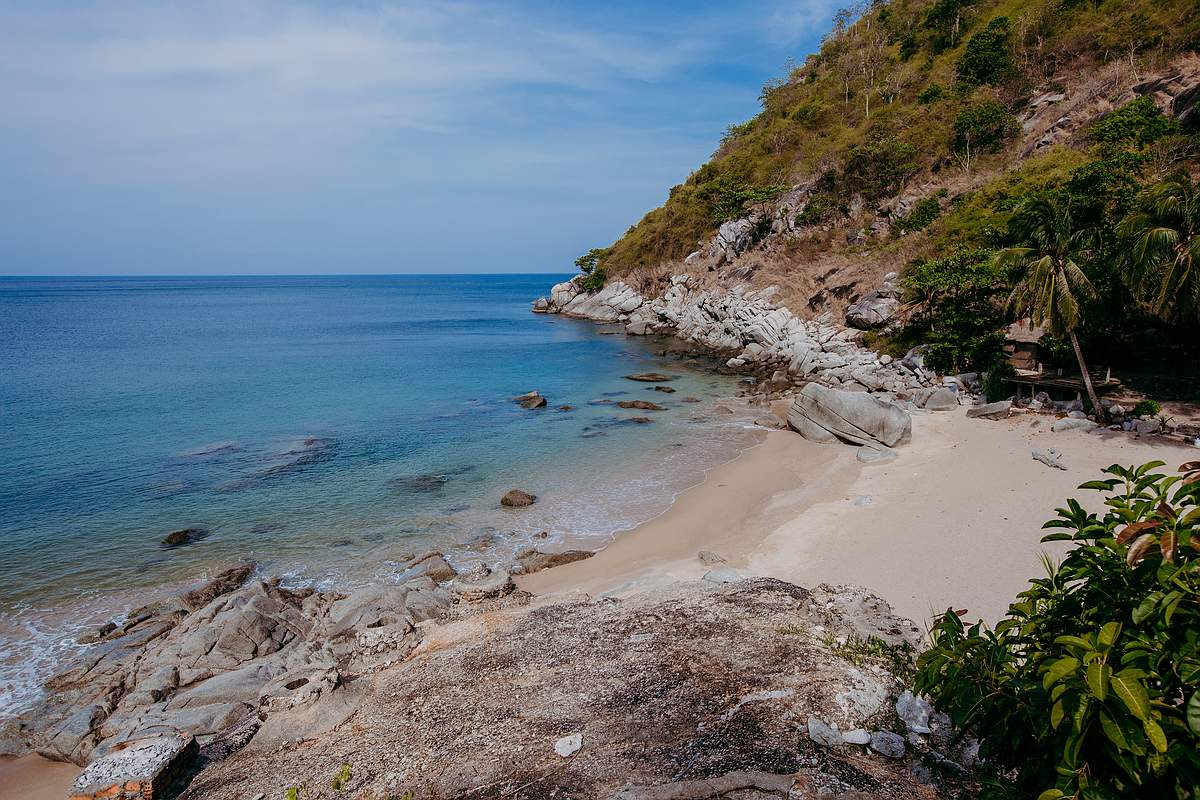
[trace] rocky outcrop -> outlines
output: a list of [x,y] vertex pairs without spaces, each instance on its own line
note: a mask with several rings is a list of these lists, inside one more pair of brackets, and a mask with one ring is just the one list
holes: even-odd
[[[927,707],[899,706],[922,717],[910,728],[897,711],[903,688],[888,666],[909,656],[921,633],[911,622],[895,618],[883,601],[858,588],[821,586],[810,590],[767,578],[716,584],[700,581],[671,585],[624,599],[574,597],[520,608],[514,595],[485,614],[440,627],[436,643],[366,681],[352,723],[297,742],[298,712],[281,715],[243,750],[199,774],[183,797],[210,800],[280,796],[284,786],[328,787],[333,774],[350,775],[340,788],[345,797],[509,798],[800,798],[922,800],[972,794],[958,766],[947,770],[939,722]],[[810,722],[838,733],[823,743],[810,738]],[[871,657],[838,643],[871,641]],[[286,726],[278,737],[268,736],[271,725]]]
[[862,393],[836,390],[813,383],[805,386],[794,399],[788,414],[788,425],[808,439],[819,442],[838,440],[857,445],[864,445],[883,450],[908,442],[911,437],[911,416],[893,403]]
[[860,299],[848,307],[846,314],[846,322],[851,328],[868,329],[882,326],[892,320],[900,309],[901,292],[894,282],[898,276],[894,273],[888,273],[879,288],[867,293]]
[[923,387],[933,385],[936,375],[917,361],[896,361],[855,344],[856,333],[822,321],[805,320],[772,303],[773,289],[750,291],[740,286],[728,290],[703,288],[696,278],[681,275],[673,277],[666,292],[660,298],[645,298],[618,280],[593,293],[586,293],[575,280],[554,286],[548,301],[548,311],[605,322],[625,323],[630,334],[655,333],[674,336],[727,357],[729,368],[771,376],[779,369],[784,384],[815,381],[828,386],[868,392],[889,392],[898,397],[910,397]]
[[235,567],[196,589],[165,602],[134,611],[121,626],[107,626],[67,669],[46,683],[47,696],[41,706],[7,723],[1,734],[4,752],[38,752],[51,758],[83,764],[152,737],[183,733],[195,737],[202,747],[241,726],[257,727],[259,719],[275,709],[307,706],[335,690],[344,680],[373,671],[408,655],[422,639],[419,623],[446,615],[452,597],[421,570],[441,558],[432,553],[409,571],[403,584],[371,586],[348,594],[286,589],[276,580],[251,580],[247,566]]

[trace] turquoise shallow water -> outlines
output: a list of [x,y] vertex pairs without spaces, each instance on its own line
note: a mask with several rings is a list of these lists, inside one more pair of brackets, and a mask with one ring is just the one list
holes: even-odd
[[[529,313],[529,300],[546,292],[556,276],[0,279],[0,713],[26,701],[39,679],[71,650],[76,630],[238,558],[253,558],[292,582],[331,585],[395,578],[400,556],[437,546],[459,561],[501,561],[540,531],[605,544],[613,534],[665,510],[674,494],[754,440],[742,414],[708,414],[713,403],[736,393],[733,381],[660,358],[663,342],[621,335],[589,323]],[[675,375],[672,395],[622,376],[651,368]],[[203,527],[209,536],[191,546],[169,549],[159,545],[167,531]],[[530,510],[504,510],[496,501],[515,485],[540,496]],[[509,398],[533,388],[550,398],[549,409],[526,412]],[[640,397],[669,406],[664,412],[621,411],[612,402]],[[624,420],[648,412],[656,423],[640,426]],[[684,404],[689,394],[706,402]]]

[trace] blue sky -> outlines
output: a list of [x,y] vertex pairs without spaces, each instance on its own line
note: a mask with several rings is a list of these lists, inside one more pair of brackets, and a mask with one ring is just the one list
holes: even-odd
[[756,114],[760,87],[817,46],[836,4],[829,0],[692,2],[287,2],[248,0],[221,2],[0,0],[0,274],[207,274],[569,271],[576,254],[613,241],[710,155],[726,126]]

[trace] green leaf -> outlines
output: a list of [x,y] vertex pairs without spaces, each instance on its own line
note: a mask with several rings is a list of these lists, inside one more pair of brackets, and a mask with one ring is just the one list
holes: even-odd
[[1132,616],[1133,620],[1135,624],[1140,624],[1150,617],[1161,600],[1164,595],[1160,592],[1153,592],[1142,600],[1134,610]]
[[1140,670],[1133,670],[1125,669],[1111,678],[1111,687],[1117,696],[1131,713],[1140,720],[1144,721],[1149,718],[1150,710],[1150,702],[1145,688],[1134,673],[1140,673]]
[[1147,718],[1143,720],[1143,726],[1147,736],[1151,743],[1157,751],[1161,753],[1166,752],[1167,748],[1167,740],[1165,734],[1160,726],[1152,719]]
[[1103,491],[1109,491],[1119,482],[1113,478],[1108,480],[1094,480],[1083,483],[1077,488],[1082,489],[1089,489]]
[[1065,711],[1063,702],[1060,698],[1053,706],[1051,711],[1050,720],[1051,727],[1056,730],[1057,730],[1065,715]]
[[1186,713],[1187,725],[1193,734],[1200,737],[1200,690],[1192,694],[1187,704]]
[[1113,621],[1106,624],[1101,628],[1099,635],[1099,643],[1106,647],[1112,647],[1118,639],[1122,628],[1121,623]]
[[1067,796],[1062,791],[1056,788],[1050,789],[1043,792],[1038,796],[1038,800],[1059,800]]
[[1079,659],[1071,657],[1067,657],[1056,660],[1049,668],[1043,678],[1043,687],[1048,690],[1050,686],[1078,669],[1080,665]]
[[1112,672],[1112,668],[1105,663],[1097,661],[1087,667],[1086,680],[1091,692],[1098,700],[1102,701],[1106,699]]
[[1060,636],[1055,639],[1055,643],[1072,647],[1077,647],[1085,651],[1090,651],[1094,649],[1090,642],[1080,637],[1067,635],[1068,636]]
[[1107,711],[1102,708],[1099,715],[1100,719],[1101,729],[1105,736],[1115,745],[1121,750],[1130,750],[1130,744],[1122,728],[1112,717]]

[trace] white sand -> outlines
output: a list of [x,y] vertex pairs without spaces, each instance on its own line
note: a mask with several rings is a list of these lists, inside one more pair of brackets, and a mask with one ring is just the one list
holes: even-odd
[[[995,621],[1030,578],[1043,574],[1039,552],[1061,553],[1063,549],[1040,544],[1041,526],[1071,496],[1098,510],[1100,494],[1075,488],[1112,463],[1133,464],[1160,458],[1171,468],[1197,455],[1197,450],[1155,438],[1137,439],[1125,433],[1051,433],[1052,417],[1028,415],[1002,421],[967,419],[962,410],[914,416],[913,443],[900,449],[900,457],[890,464],[861,466],[853,459],[854,449],[839,445],[814,445],[789,432],[772,433],[767,442],[712,473],[705,483],[683,494],[666,514],[627,534],[596,557],[524,578],[521,586],[537,593],[582,589],[591,593],[633,591],[651,581],[700,577],[706,569],[696,558],[697,550],[715,550],[748,574],[771,576],[808,586],[820,583],[853,583],[868,587],[887,599],[898,613],[925,625],[933,614],[952,606]],[[1068,471],[1055,470],[1031,459],[1033,447],[1061,449]]]

